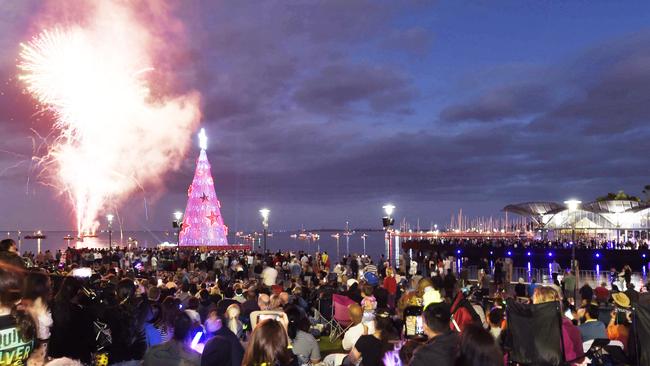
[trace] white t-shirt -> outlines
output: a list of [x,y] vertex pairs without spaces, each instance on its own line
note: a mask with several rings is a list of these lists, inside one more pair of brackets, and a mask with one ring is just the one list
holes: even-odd
[[271,267],[266,267],[263,271],[262,273],[262,277],[264,285],[269,287],[275,285],[278,274],[278,272],[275,268]]
[[349,328],[345,333],[342,342],[342,346],[345,351],[351,350],[358,340],[363,334],[363,325],[365,324],[368,328],[368,334],[373,334],[375,330],[374,327],[374,321],[368,322],[360,323]]

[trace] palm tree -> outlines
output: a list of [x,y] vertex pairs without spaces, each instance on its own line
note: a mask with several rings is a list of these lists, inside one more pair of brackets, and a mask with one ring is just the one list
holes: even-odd
[[642,191],[642,192],[646,197],[646,201],[649,202],[650,202],[650,183],[649,185],[645,185]]

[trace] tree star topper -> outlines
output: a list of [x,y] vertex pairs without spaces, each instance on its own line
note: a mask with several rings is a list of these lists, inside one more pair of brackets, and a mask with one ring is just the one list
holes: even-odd
[[206,150],[207,148],[207,136],[204,128],[201,128],[201,129],[198,135],[199,141],[199,146],[201,150]]

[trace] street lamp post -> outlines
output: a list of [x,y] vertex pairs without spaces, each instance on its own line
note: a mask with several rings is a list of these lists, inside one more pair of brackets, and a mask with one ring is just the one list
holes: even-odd
[[[571,269],[576,279],[574,287],[574,302],[576,297],[578,273],[577,270],[575,255],[575,246],[576,248],[575,233],[576,223],[575,216],[571,224],[572,230],[572,250]],[[567,206],[569,213],[573,213],[577,210],[582,202],[575,199],[571,199],[564,202]]]
[[109,250],[112,250],[112,224],[114,216],[113,214],[108,214],[107,213],[106,218],[108,222],[109,243]]
[[363,241],[363,254],[366,255],[366,239],[368,235],[365,232],[361,237]]
[[262,217],[263,231],[263,250],[265,254],[267,250],[267,238],[269,222],[268,222],[270,211],[269,209],[265,208],[259,210],[260,213]]
[[173,223],[173,226],[176,230],[177,240],[177,244],[179,247],[180,243],[180,233],[182,229],[182,220],[183,212],[179,211],[175,211],[173,215],[175,220]]
[[[394,219],[392,215],[396,207],[392,204],[388,203],[382,207],[384,209],[385,215],[382,219],[382,223],[385,231],[386,231],[387,244],[386,248],[387,252],[387,257],[390,262],[391,256],[392,258],[391,251],[391,241],[392,227],[394,223]],[[395,257],[395,264],[397,269],[398,262]]]

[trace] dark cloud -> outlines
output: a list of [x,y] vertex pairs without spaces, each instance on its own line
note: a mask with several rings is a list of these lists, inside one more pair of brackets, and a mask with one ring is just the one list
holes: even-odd
[[355,107],[367,107],[374,112],[387,112],[403,110],[412,102],[416,94],[406,77],[391,69],[367,65],[332,65],[325,67],[315,76],[306,80],[296,91],[294,96],[299,105],[308,110],[319,113],[330,113],[335,114],[348,111]]
[[565,101],[556,108],[550,110],[532,122],[531,127],[534,131],[547,132],[557,132],[569,129],[588,135],[618,134],[637,129],[646,129],[650,116],[650,111],[647,107],[650,103],[650,54],[643,56],[639,55],[622,57],[608,69],[597,75],[574,96]]
[[546,110],[552,102],[552,91],[548,86],[538,83],[521,83],[513,85],[497,87],[486,92],[474,101],[454,105],[444,108],[440,114],[440,118],[446,122],[458,122],[467,121],[490,122],[511,118],[516,118],[533,114],[534,113]]

